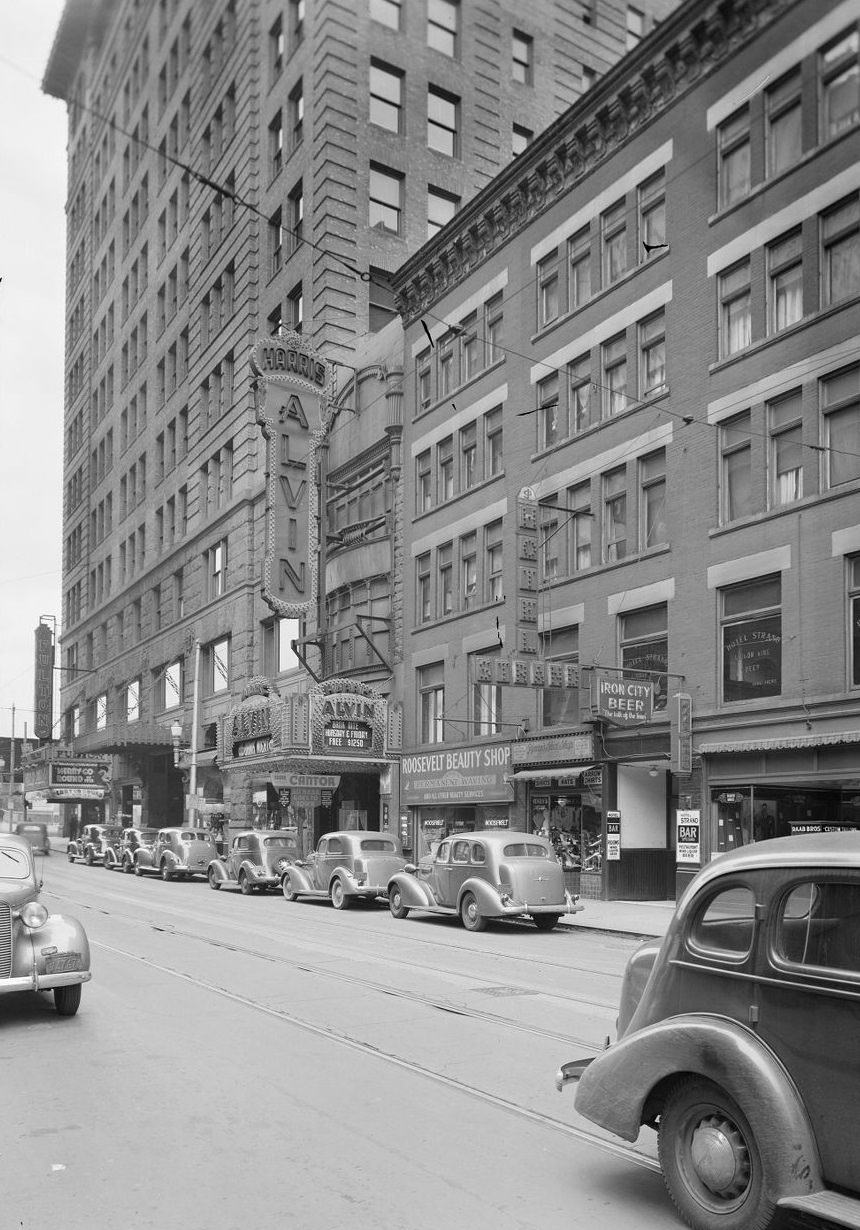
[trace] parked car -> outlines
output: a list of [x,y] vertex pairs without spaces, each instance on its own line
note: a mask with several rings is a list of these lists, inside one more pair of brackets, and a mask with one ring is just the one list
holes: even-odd
[[565,1063],[556,1076],[557,1087],[578,1080],[575,1107],[583,1116],[625,1140],[635,1141],[643,1124],[657,1130],[660,1162],[669,1194],[685,1220],[697,1230],[764,1230],[784,1211],[860,1227],[860,1073],[857,1026],[860,1015],[860,832],[780,837],[740,848],[705,866],[684,892],[663,942],[649,941],[631,956],[623,981],[617,1041],[597,1056]]
[[28,840],[34,852],[49,855],[51,848],[47,825],[36,822],[21,822],[16,825],[15,832]]
[[471,931],[483,931],[489,919],[530,916],[539,930],[551,931],[564,914],[578,912],[583,909],[565,887],[563,871],[549,838],[505,830],[487,830],[458,834],[442,841],[430,859],[416,866],[409,865],[391,879],[388,886],[389,909],[395,918],[405,918],[411,910],[459,916],[464,927]]
[[321,837],[313,854],[308,859],[295,861],[284,872],[282,886],[284,897],[291,902],[300,897],[329,898],[335,909],[346,909],[354,899],[375,899],[385,895],[391,876],[406,865],[399,838],[393,834],[371,831],[331,832]]
[[176,878],[189,878],[196,874],[206,875],[210,864],[217,856],[217,849],[209,831],[199,828],[169,827],[158,830],[151,845],[140,845],[134,852],[134,872],[140,876],[148,872],[157,872],[164,881]]
[[120,831],[118,827],[99,824],[90,824],[84,826],[78,837],[69,841],[67,855],[69,862],[73,862],[79,859],[89,866],[102,863],[107,848]]
[[118,869],[125,873],[130,873],[134,871],[134,860],[135,852],[142,847],[151,845],[157,834],[158,830],[154,828],[145,828],[130,827],[122,829],[115,842],[108,845],[104,857],[104,866],[110,869]]
[[91,978],[89,945],[84,929],[75,918],[59,914],[51,914],[39,900],[41,881],[37,876],[32,848],[26,837],[0,833],[0,995],[24,991],[53,991],[55,1008],[60,1016],[73,1016],[80,1005],[82,984]]
[[237,885],[243,894],[249,894],[255,889],[278,888],[281,884],[285,870],[298,855],[297,835],[295,831],[279,830],[249,830],[236,834],[227,856],[219,856],[210,863],[207,874],[210,886],[217,890],[224,884]]

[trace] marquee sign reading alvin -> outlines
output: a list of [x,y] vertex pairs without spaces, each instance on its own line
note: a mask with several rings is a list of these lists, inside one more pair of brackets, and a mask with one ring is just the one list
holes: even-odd
[[263,571],[262,596],[278,615],[295,618],[315,610],[318,590],[318,489],[316,483],[318,452],[328,428],[328,408],[334,393],[333,377],[325,360],[310,348],[298,333],[288,333],[258,340],[250,355],[257,420],[266,441],[266,544]]

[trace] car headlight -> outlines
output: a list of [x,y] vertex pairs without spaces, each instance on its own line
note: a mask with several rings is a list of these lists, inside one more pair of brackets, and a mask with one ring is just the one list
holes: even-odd
[[257,866],[253,869],[255,875],[259,878],[264,878],[268,873],[266,868],[261,866]]
[[20,909],[19,916],[22,922],[28,929],[33,930],[39,929],[47,922],[49,915],[45,906],[38,902],[33,901],[26,904]]

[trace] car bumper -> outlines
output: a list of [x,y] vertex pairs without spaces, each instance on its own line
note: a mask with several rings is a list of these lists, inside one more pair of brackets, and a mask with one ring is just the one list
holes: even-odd
[[579,1080],[588,1066],[592,1063],[595,1057],[593,1056],[567,1062],[560,1067],[556,1074],[555,1083],[557,1089],[560,1093],[566,1084]]
[[49,974],[33,971],[30,975],[16,977],[0,980],[0,995],[10,993],[32,991],[45,991],[61,986],[73,985],[89,981],[92,976],[91,971],[85,970],[66,971]]

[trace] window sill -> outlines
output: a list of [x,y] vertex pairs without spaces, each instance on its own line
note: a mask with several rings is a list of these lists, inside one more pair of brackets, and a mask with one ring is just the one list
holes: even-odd
[[[784,341],[794,339],[805,330],[847,309],[856,309],[860,304],[860,294],[836,304],[827,306],[804,316],[801,320],[794,325],[752,343],[747,347],[730,356],[719,359],[708,366],[708,375],[714,375],[748,358],[759,354],[767,349]],[[841,361],[836,361],[836,367],[842,365]],[[803,377],[797,379],[802,383]]]
[[530,341],[532,345],[542,341],[559,328],[570,323],[573,318],[598,304],[612,293],[625,286],[637,275],[659,263],[670,255],[670,249],[668,248],[629,269],[618,280],[594,293],[586,302],[571,309],[540,328],[531,335]]

